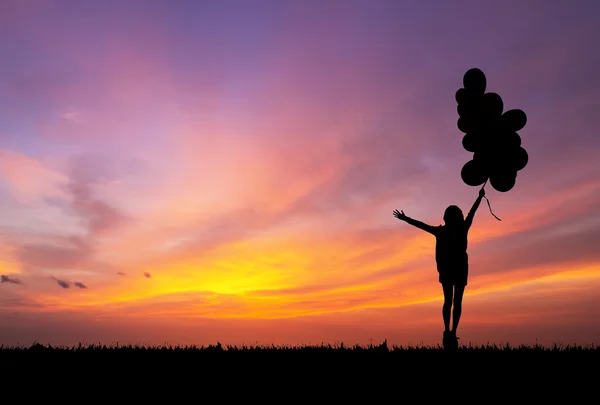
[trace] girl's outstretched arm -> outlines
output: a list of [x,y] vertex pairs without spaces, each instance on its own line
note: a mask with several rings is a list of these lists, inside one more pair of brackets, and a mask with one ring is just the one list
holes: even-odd
[[465,220],[465,223],[468,230],[472,224],[474,217],[475,214],[482,200],[482,199],[485,195],[485,191],[483,188],[479,191],[479,195],[478,197],[474,203]]
[[410,218],[405,215],[403,211],[394,210],[393,214],[397,218],[406,222],[418,228],[430,233],[435,236],[436,234],[436,227],[429,225],[417,220]]

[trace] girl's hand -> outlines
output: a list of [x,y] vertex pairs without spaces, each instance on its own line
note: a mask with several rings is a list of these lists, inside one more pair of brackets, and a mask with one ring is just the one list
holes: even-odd
[[400,220],[405,220],[407,218],[403,211],[398,211],[397,209],[393,211],[393,213],[394,217],[398,218]]

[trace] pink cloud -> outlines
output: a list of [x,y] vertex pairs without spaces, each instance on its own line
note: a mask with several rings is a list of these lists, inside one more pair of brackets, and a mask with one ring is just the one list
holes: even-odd
[[11,150],[2,149],[0,152],[0,177],[10,188],[14,196],[20,203],[27,204],[34,204],[39,203],[45,198],[63,198],[65,195],[61,188],[67,181],[67,177],[63,174],[53,169],[36,159]]

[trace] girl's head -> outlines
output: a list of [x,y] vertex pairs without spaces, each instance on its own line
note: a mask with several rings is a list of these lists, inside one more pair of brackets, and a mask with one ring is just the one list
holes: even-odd
[[450,226],[462,224],[464,221],[464,216],[462,211],[459,207],[455,205],[450,205],[452,206],[447,207],[443,217],[445,224]]

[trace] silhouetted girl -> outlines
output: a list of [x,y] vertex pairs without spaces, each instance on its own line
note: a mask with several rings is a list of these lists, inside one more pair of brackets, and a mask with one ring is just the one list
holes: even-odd
[[[446,209],[443,217],[445,224],[438,226],[432,226],[408,217],[402,211],[394,210],[393,214],[397,218],[432,234],[436,237],[436,259],[439,281],[443,285],[444,301],[442,312],[445,328],[443,339],[445,346],[449,344],[456,345],[456,332],[461,314],[463,293],[467,285],[468,271],[467,237],[475,214],[485,193],[482,187],[476,200],[465,219],[463,213],[459,207],[452,205]],[[450,318],[453,303],[454,307],[452,313],[453,321],[451,330],[450,328]]]

